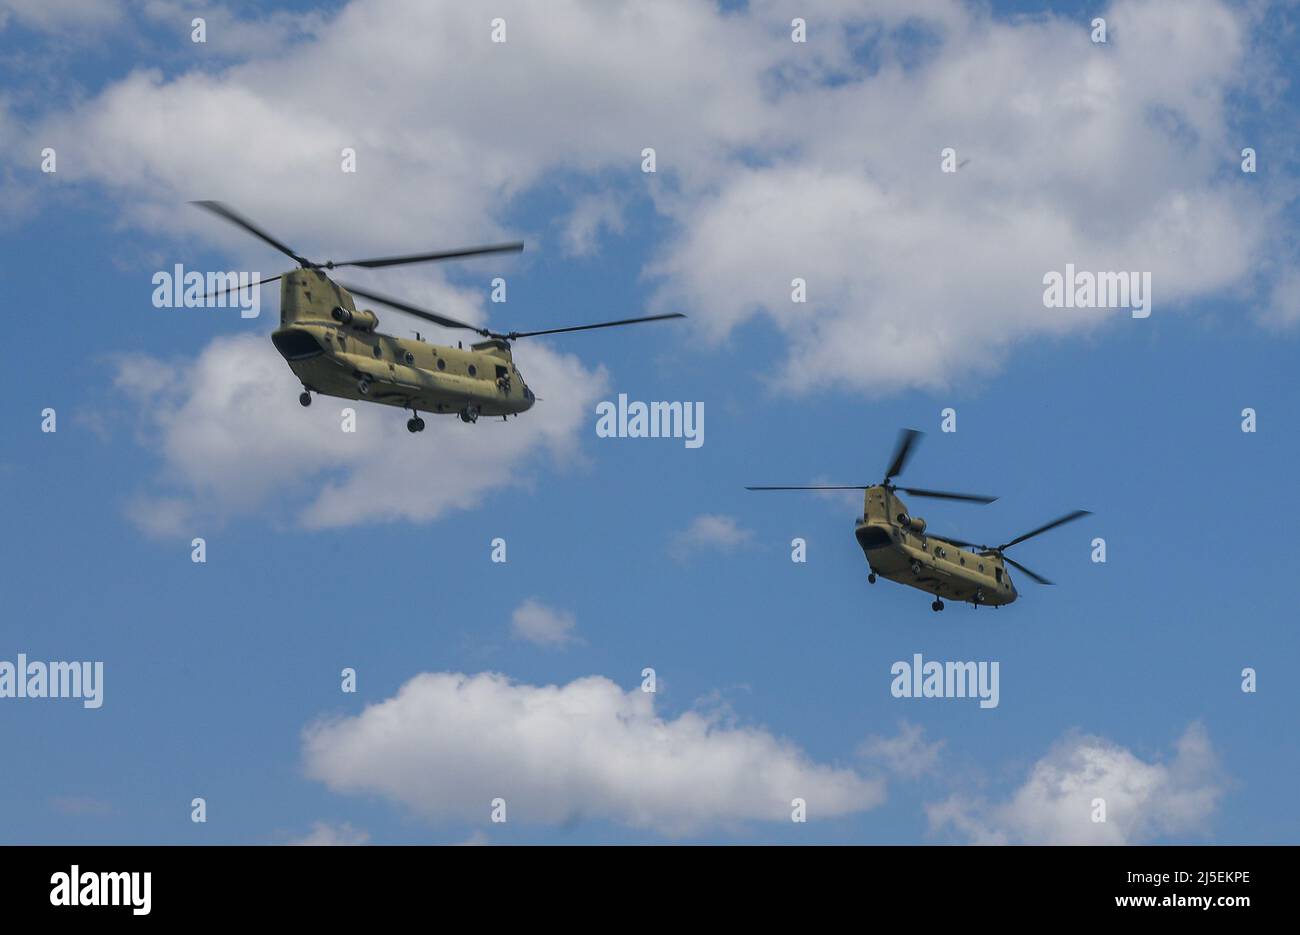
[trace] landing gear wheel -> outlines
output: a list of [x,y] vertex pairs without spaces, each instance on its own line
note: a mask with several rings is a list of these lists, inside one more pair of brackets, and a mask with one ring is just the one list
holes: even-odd
[[921,566],[915,561],[911,563],[910,569],[914,575],[919,575],[921,571]]
[[476,422],[479,415],[479,411],[477,407],[468,406],[460,411],[459,416],[462,421],[468,424],[472,424]]
[[368,378],[363,378],[358,381],[357,390],[363,396],[367,396],[370,390],[371,382]]
[[407,420],[407,428],[410,433],[417,433],[423,431],[425,427],[425,423],[423,419],[417,416]]
[[304,407],[310,406],[312,402],[311,392],[305,391],[300,394],[299,399],[300,405]]
[[985,600],[985,597],[982,588],[975,593],[974,598],[974,604],[977,606]]
[[868,583],[872,584],[876,583],[877,579],[877,575],[872,571],[868,576]]
[[943,610],[945,605],[941,600],[937,599],[931,605],[933,611],[938,612]]

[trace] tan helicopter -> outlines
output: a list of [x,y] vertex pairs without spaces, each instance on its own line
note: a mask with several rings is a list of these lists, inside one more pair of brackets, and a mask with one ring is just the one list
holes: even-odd
[[895,486],[891,480],[901,474],[922,432],[903,430],[884,480],[875,485],[756,486],[747,490],[864,490],[864,514],[858,521],[854,532],[870,566],[868,581],[874,584],[878,575],[935,595],[931,608],[937,612],[945,609],[943,598],[996,607],[1014,602],[1019,596],[1006,566],[1012,565],[1040,584],[1053,583],[1005,555],[1005,550],[1032,537],[1090,514],[1088,510],[1076,510],[999,546],[991,547],[927,534],[926,520],[911,514],[897,490],[915,496],[989,504],[998,498],[994,497]]
[[[281,321],[271,340],[302,383],[301,405],[310,406],[313,392],[346,399],[370,401],[412,410],[407,427],[412,434],[426,428],[420,412],[455,414],[469,424],[484,416],[515,416],[532,408],[537,399],[512,361],[511,342],[519,338],[574,332],[684,317],[675,313],[535,331],[498,333],[423,309],[406,302],[332,280],[324,271],[343,266],[375,268],[522,251],[523,243],[517,242],[421,254],[324,263],[307,260],[227,206],[215,201],[196,201],[196,205],[244,229],[294,260],[300,268],[262,280],[257,285],[281,280]],[[414,340],[378,333],[379,318],[373,311],[356,308],[354,294],[448,328],[470,330],[485,338],[466,349],[424,343],[417,332]]]

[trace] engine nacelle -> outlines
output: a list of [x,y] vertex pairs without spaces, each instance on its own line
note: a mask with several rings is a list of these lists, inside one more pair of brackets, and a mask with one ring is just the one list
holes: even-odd
[[359,331],[368,332],[374,331],[378,324],[378,317],[372,312],[364,310],[350,310],[340,306],[336,306],[331,313],[335,321]]
[[926,521],[920,517],[913,517],[900,513],[898,517],[899,523],[906,528],[920,534],[924,533],[926,526]]

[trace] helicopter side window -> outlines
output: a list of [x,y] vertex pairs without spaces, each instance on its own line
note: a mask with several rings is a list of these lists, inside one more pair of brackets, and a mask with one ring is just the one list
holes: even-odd
[[437,364],[437,369],[441,371],[446,370],[446,363],[444,359],[438,357]]
[[997,582],[1000,583],[1002,582],[1003,570],[1000,566],[995,569],[995,577]]
[[406,351],[404,357],[405,363],[409,365],[414,363],[415,358],[412,352]]
[[373,348],[373,356],[376,358],[382,358],[382,349],[380,345],[376,344]]
[[471,364],[468,368],[468,373],[470,377],[475,377],[477,374],[477,369],[475,365]]

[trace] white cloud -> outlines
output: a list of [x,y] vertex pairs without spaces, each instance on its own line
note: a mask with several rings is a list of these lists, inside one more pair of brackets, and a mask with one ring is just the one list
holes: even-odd
[[1300,323],[1300,269],[1288,269],[1281,274],[1273,287],[1268,304],[1265,310],[1265,320],[1274,326],[1285,327]]
[[[184,229],[248,250],[248,241],[179,206],[186,199],[213,196],[242,207],[308,255],[413,249],[498,237],[509,200],[555,171],[619,170],[637,176],[642,145],[654,145],[680,172],[714,165],[721,146],[745,142],[763,110],[758,77],[766,61],[744,43],[757,32],[746,18],[728,20],[689,0],[667,0],[651,9],[569,0],[541,4],[503,0],[493,12],[509,21],[509,43],[491,43],[489,20],[470,6],[407,0],[355,0],[297,44],[215,72],[194,70],[169,79],[156,71],[135,71],[72,111],[51,114],[34,135],[59,147],[61,178],[94,181],[124,196],[131,220],[151,228]],[[340,149],[357,149],[357,173],[340,173]],[[662,68],[664,49],[673,49],[674,68]],[[439,106],[429,108],[431,88]]]
[[[950,827],[959,836],[975,843],[1084,844],[1130,844],[1204,834],[1223,791],[1217,760],[1204,727],[1193,722],[1178,741],[1174,757],[1164,762],[1146,762],[1126,749],[1097,736],[1069,735],[1033,766],[1025,783],[1005,801],[996,803],[959,796],[926,807],[932,829],[938,832]],[[1094,800],[1105,799],[1106,822],[1093,822]]]
[[122,8],[118,0],[0,0],[0,28],[4,28],[10,18],[26,27],[44,32],[83,33],[102,29],[118,22],[122,16]]
[[368,844],[370,839],[369,833],[363,830],[354,828],[350,823],[333,824],[322,821],[315,821],[312,826],[312,830],[304,837],[288,842],[292,846],[358,846]]
[[360,715],[320,723],[304,731],[306,774],[338,792],[379,794],[430,819],[486,820],[492,798],[505,798],[511,822],[552,824],[585,819],[611,821],[676,837],[756,821],[790,821],[792,798],[805,798],[811,820],[847,815],[875,807],[884,800],[884,784],[846,769],[815,763],[791,743],[758,728],[727,726],[691,710],[670,721],[655,712],[655,695],[635,688],[626,692],[604,677],[590,675],[562,686],[518,684],[499,674],[424,673],[408,681],[393,698],[367,707]]
[[[1167,4],[1120,0],[1105,12],[1115,41],[1103,48],[1088,42],[1086,21],[1048,17],[1005,23],[975,12],[957,18],[946,5],[929,54],[917,65],[896,59],[909,44],[882,42],[880,68],[831,90],[810,88],[819,64],[829,73],[843,66],[840,58],[810,59],[810,79],[772,105],[799,128],[788,152],[764,166],[729,172],[711,197],[687,197],[665,205],[684,228],[653,267],[662,280],[660,305],[690,308],[716,338],[758,315],[769,319],[794,346],[773,382],[795,393],[835,385],[874,392],[906,386],[938,388],[967,375],[990,371],[1022,340],[1086,331],[1127,311],[1044,309],[1042,275],[1070,263],[1083,270],[1151,271],[1156,315],[1169,315],[1180,301],[1237,285],[1254,273],[1275,213],[1254,183],[1238,173],[1226,99],[1247,64],[1249,44],[1243,20],[1219,2]],[[954,174],[940,173],[940,150],[950,145],[971,164]],[[791,279],[807,280],[808,303],[791,302]]]
[[205,43],[192,47],[197,55],[209,56],[215,53],[243,58],[263,57],[282,53],[288,43],[317,35],[327,20],[322,13],[300,10],[272,11],[254,18],[240,17],[227,6],[208,2],[198,8],[173,0],[147,0],[141,8],[143,15],[158,27],[169,28],[186,42],[191,41],[193,19],[199,15],[205,20]]
[[528,599],[512,613],[512,634],[517,638],[545,647],[561,647],[576,641],[574,616],[568,612],[550,608],[533,599]]
[[[538,343],[517,350],[519,368],[544,400],[528,413],[507,423],[486,419],[468,426],[451,417],[428,416],[426,432],[410,435],[401,410],[321,397],[307,410],[296,402],[301,386],[266,337],[245,335],[214,339],[193,362],[181,368],[138,355],[119,360],[116,384],[138,402],[143,435],[162,457],[162,469],[149,494],[136,494],[128,510],[141,529],[161,535],[175,534],[197,518],[222,518],[269,509],[310,528],[340,527],[357,523],[397,520],[429,522],[449,510],[469,508],[493,490],[527,481],[536,455],[547,454],[560,465],[576,459],[582,427],[607,381],[603,370],[587,371],[575,357],[559,354]],[[342,432],[340,413],[344,406],[356,409],[356,432]]]
[[718,514],[703,514],[695,518],[687,529],[678,534],[673,541],[672,551],[675,556],[682,558],[698,550],[711,549],[726,552],[732,551],[752,541],[753,535],[752,531],[742,527],[734,517]]
[[945,742],[941,740],[928,744],[924,738],[924,728],[920,725],[902,721],[899,726],[899,734],[894,737],[871,736],[860,745],[858,752],[863,757],[880,763],[892,772],[905,778],[914,779],[935,771],[938,765],[941,750]]
[[590,256],[599,250],[599,237],[602,232],[622,233],[624,229],[623,208],[622,200],[616,196],[585,196],[578,200],[565,223],[564,232],[564,251],[571,256]]

